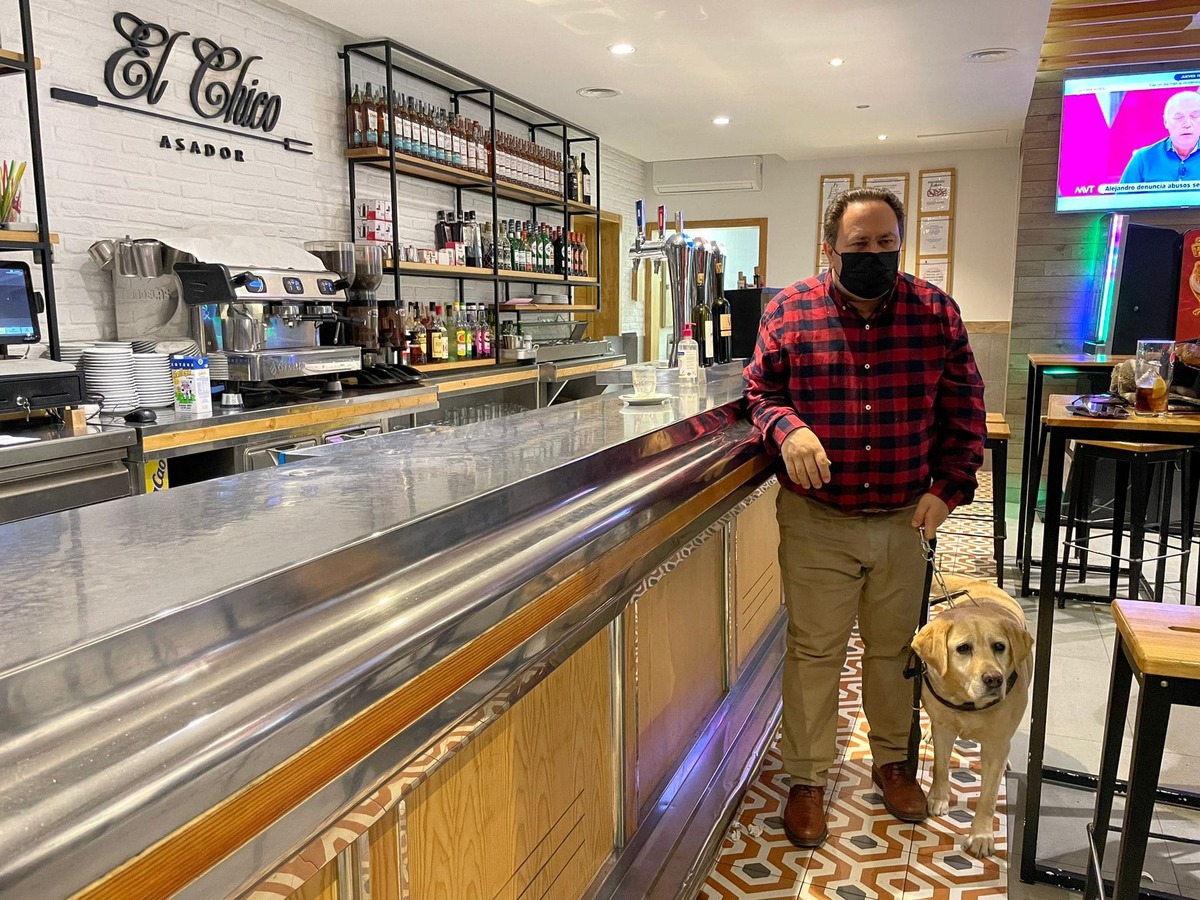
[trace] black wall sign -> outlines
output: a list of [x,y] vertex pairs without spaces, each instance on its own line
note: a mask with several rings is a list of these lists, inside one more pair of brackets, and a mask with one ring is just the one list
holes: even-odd
[[[101,100],[95,96],[60,88],[52,88],[51,97],[88,106],[103,106],[282,146],[286,150],[312,155],[310,141],[268,136],[277,127],[283,108],[282,98],[259,87],[261,81],[250,74],[251,65],[263,57],[245,54],[233,46],[222,46],[209,38],[197,37],[190,41],[194,61],[189,87],[189,101],[196,115],[205,120],[218,120],[232,127],[224,127],[212,121],[196,122],[148,109],[143,109]],[[110,54],[104,69],[105,84],[113,96],[126,102],[144,99],[150,107],[159,103],[169,83],[164,74],[177,44],[190,33],[183,31],[172,32],[158,24],[144,21],[129,12],[117,12],[113,18],[114,28],[129,45]],[[226,156],[218,150],[217,155],[223,159],[244,160],[241,150]],[[164,137],[159,146],[174,149],[178,141]]]

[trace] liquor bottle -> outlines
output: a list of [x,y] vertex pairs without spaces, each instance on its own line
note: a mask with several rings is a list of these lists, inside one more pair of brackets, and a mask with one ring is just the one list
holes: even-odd
[[697,342],[693,339],[691,323],[683,323],[683,338],[678,342],[676,351],[678,370],[678,378],[681,383],[688,382],[694,383],[698,380],[699,366],[699,348]]
[[746,289],[747,285],[745,276],[744,271],[739,271],[737,281],[737,289],[741,290]]
[[724,294],[723,285],[723,264],[717,263],[715,270],[715,295],[712,310],[712,317],[714,329],[714,359],[717,364],[732,363],[732,347],[731,306]]
[[392,142],[392,149],[398,152],[403,152],[403,143],[404,139],[403,128],[403,96],[393,89],[392,96],[392,122],[391,126]]
[[418,102],[417,110],[420,132],[420,152],[421,156],[427,159],[432,159],[434,151],[432,143],[431,124],[424,103]]
[[347,110],[347,141],[350,148],[360,148],[363,144],[363,119],[362,98],[359,86],[355,85],[352,97]]
[[377,147],[390,152],[392,139],[391,129],[392,117],[386,92],[381,90],[376,101],[377,123]]
[[581,163],[579,172],[581,183],[582,202],[587,205],[591,205],[592,201],[592,179],[590,171],[587,167],[586,162],[586,153],[581,153]]
[[481,244],[481,265],[486,268],[494,269],[496,265],[495,245],[492,234],[491,224],[486,222],[481,227],[481,232],[480,236]]
[[555,229],[552,241],[552,248],[553,258],[552,268],[553,274],[560,275],[564,274],[564,254],[563,252],[564,244],[561,226]]
[[573,201],[578,199],[578,172],[574,157],[568,157],[566,175],[566,199]]
[[704,293],[705,275],[702,271],[696,274],[696,300],[691,312],[691,320],[694,339],[698,345],[698,358],[700,366],[711,366],[713,362],[713,329],[708,307],[704,300]]
[[435,249],[440,250],[445,248],[449,242],[449,232],[446,217],[446,211],[442,210],[438,210],[437,215],[437,220],[435,226]]
[[455,315],[455,329],[456,357],[460,360],[470,359],[469,338],[469,324],[460,304],[456,301],[454,305]]
[[520,241],[520,237],[516,230],[516,226],[514,220],[509,220],[509,229],[508,233],[511,250],[511,263],[513,271],[524,271],[525,257],[524,251]]
[[429,332],[429,356],[433,362],[448,362],[448,345],[445,324],[442,314],[442,306],[438,303],[434,308],[434,312],[430,319]]
[[758,266],[755,266],[753,273],[753,287],[758,288],[763,287],[763,280]]
[[456,335],[457,333],[457,323],[455,314],[456,310],[455,305],[451,304],[447,304],[443,320],[446,336],[445,361],[452,362],[458,360]]
[[481,344],[481,358],[491,358],[493,353],[492,346],[492,338],[493,334],[490,310],[481,309],[480,322]]
[[371,82],[366,82],[362,103],[364,123],[363,146],[368,147],[378,147],[378,117],[377,106]]
[[410,364],[415,366],[425,363],[427,359],[427,330],[417,306],[414,302],[410,307],[410,316],[411,328],[409,340],[410,358]]
[[461,127],[461,116],[454,115],[451,119],[450,123],[451,141],[451,164],[457,168],[464,168],[465,151],[463,135]]

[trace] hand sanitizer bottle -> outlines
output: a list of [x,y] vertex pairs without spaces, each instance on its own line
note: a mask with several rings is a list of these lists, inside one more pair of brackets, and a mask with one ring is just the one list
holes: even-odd
[[683,325],[683,338],[677,345],[678,377],[680,382],[696,382],[698,377],[699,363],[699,346],[692,334],[692,326],[689,322]]

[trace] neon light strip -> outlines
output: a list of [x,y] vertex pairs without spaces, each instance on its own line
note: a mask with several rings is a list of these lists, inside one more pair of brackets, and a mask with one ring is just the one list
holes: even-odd
[[1129,216],[1121,214],[1113,214],[1110,221],[1109,238],[1104,280],[1095,331],[1097,336],[1096,343],[1100,345],[1106,345],[1109,338],[1116,284],[1115,277],[1124,229]]

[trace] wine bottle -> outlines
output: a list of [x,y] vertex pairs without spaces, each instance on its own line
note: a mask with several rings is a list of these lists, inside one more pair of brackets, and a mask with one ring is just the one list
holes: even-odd
[[582,182],[581,188],[582,194],[582,202],[587,205],[592,205],[592,176],[586,164],[586,153],[581,153],[580,177]]
[[715,275],[716,281],[714,286],[715,294],[712,311],[712,316],[714,328],[714,359],[716,363],[723,364],[732,362],[732,345],[731,306],[724,294],[723,285],[723,263],[717,262],[715,269]]
[[569,157],[566,175],[566,199],[573,201],[578,199],[578,172],[574,157]]
[[698,346],[698,361],[701,366],[710,366],[713,362],[713,337],[712,324],[707,306],[704,300],[704,282],[705,276],[702,271],[696,274],[696,300],[691,312],[691,318],[693,337]]
[[355,85],[350,104],[347,108],[347,139],[349,148],[360,148],[363,144],[363,120],[362,99],[359,86]]
[[366,82],[362,104],[364,120],[364,126],[363,147],[378,147],[378,117],[377,106],[371,82]]

